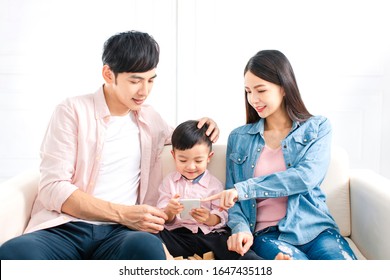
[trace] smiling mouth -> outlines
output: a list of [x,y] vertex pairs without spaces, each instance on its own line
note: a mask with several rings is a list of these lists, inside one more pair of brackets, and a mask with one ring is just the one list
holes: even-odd
[[267,106],[263,106],[261,107],[256,107],[256,111],[260,113],[264,111],[266,107]]
[[186,171],[186,174],[187,172],[188,176],[192,176],[190,177],[195,176],[197,175],[197,172],[196,171],[190,172]]
[[135,99],[133,98],[134,103],[138,104],[136,105],[140,105],[146,100],[144,99]]

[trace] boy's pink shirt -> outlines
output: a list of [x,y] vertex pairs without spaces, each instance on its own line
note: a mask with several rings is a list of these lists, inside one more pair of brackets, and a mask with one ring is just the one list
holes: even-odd
[[[162,184],[160,185],[159,190],[160,196],[158,202],[157,207],[162,209],[165,208],[169,201],[175,194],[179,194],[181,198],[204,198],[220,192],[224,190],[223,184],[207,170],[206,171],[198,183],[193,183],[182,177],[180,173],[176,171],[169,174],[165,177]],[[202,223],[198,223],[192,219],[181,219],[178,214],[171,223],[164,224],[166,229],[171,230],[182,227],[184,227],[190,230],[194,233],[198,232],[199,227],[205,235],[206,234],[214,230],[225,226],[227,221],[227,211],[219,211],[219,200],[215,200],[213,201],[201,202],[201,207],[203,207],[210,210],[210,213],[217,215],[221,219],[220,223],[214,226],[208,226]]]
[[[91,195],[94,188],[100,164],[100,159],[105,139],[105,133],[110,116],[110,112],[106,103],[102,86],[96,93],[87,95],[69,98],[57,106],[53,114],[41,146],[41,163],[40,167],[41,175],[38,194],[32,210],[32,216],[25,232],[30,232],[59,225],[74,220],[71,216],[61,213],[62,204],[77,188]],[[140,204],[156,205],[158,198],[158,187],[162,179],[161,161],[159,156],[165,144],[169,144],[173,128],[169,126],[151,106],[143,105],[141,109],[134,113],[139,127],[142,159],[141,160],[141,173],[138,202]]]

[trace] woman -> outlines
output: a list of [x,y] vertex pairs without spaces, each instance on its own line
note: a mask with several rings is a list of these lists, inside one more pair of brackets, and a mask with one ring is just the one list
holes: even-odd
[[331,146],[331,126],[329,120],[322,116],[314,116],[309,113],[302,100],[291,65],[284,54],[276,50],[265,50],[259,52],[249,60],[245,68],[246,124],[233,130],[229,136],[228,141],[226,162],[227,166],[226,190],[207,199],[221,199],[220,204],[223,209],[230,208],[228,224],[233,232],[227,243],[230,250],[243,254],[251,247],[263,259],[273,259],[280,251],[294,259],[357,259],[346,241],[342,236],[325,202],[325,196],[320,187],[328,168]]

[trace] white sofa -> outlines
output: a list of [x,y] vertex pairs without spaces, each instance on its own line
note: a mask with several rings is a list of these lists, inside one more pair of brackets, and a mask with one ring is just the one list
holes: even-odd
[[[347,152],[336,145],[332,150],[332,157],[329,170],[322,187],[327,195],[327,202],[331,212],[340,228],[342,235],[346,237],[359,259],[385,259],[390,260],[390,243],[387,238],[390,234],[390,180],[370,170],[350,170]],[[23,173],[5,182],[0,185],[0,244],[13,237],[22,234],[30,217],[32,205],[37,193],[39,177],[38,171]],[[225,181],[225,157],[226,145],[217,144],[213,147],[215,154],[209,166],[209,170],[223,182]],[[167,145],[162,155],[164,163],[163,168],[164,174],[174,169],[172,158],[170,152],[171,147]]]

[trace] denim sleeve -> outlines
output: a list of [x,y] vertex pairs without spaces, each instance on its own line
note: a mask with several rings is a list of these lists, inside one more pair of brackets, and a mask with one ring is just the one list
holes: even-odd
[[[330,121],[323,117],[312,120],[309,128],[317,130],[310,141],[303,137],[299,130],[294,131],[289,137],[289,141],[287,145],[294,145],[294,149],[287,151],[288,155],[291,156],[291,163],[286,161],[287,169],[284,171],[262,176],[253,178],[240,182],[235,182],[233,186],[237,189],[240,201],[255,198],[267,198],[287,196],[298,194],[305,194],[313,188],[320,185],[326,174],[330,161],[331,139],[331,128]],[[232,181],[227,180],[227,186],[232,185]]]
[[[248,218],[245,214],[243,209],[249,201],[237,201],[233,207],[228,210],[228,221],[227,226],[231,229],[233,234],[240,232],[252,232]],[[228,140],[227,150],[226,155],[226,189],[230,189],[234,187],[234,181],[232,167],[230,162],[228,158],[230,153],[232,149],[230,144],[232,142]]]

